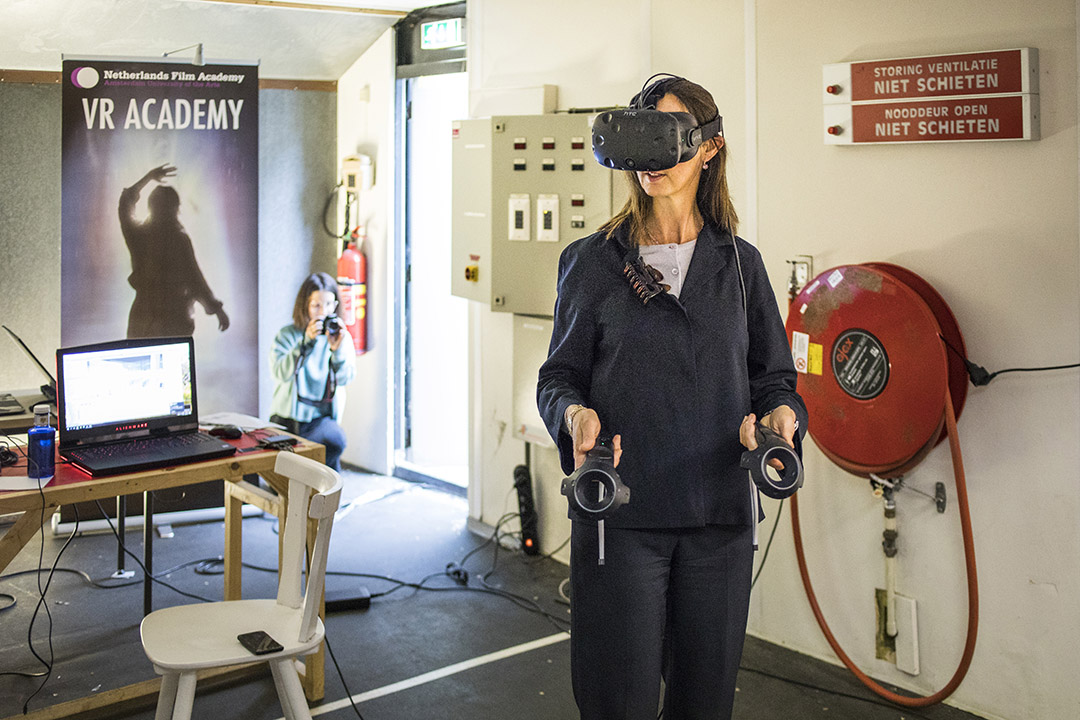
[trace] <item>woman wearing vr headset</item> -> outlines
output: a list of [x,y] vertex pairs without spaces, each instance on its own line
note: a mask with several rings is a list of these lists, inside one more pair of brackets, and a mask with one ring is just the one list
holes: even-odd
[[[730,718],[747,620],[756,526],[761,518],[756,491],[739,465],[742,450],[756,448],[755,424],[760,421],[797,447],[808,423],[805,407],[796,390],[796,374],[772,288],[757,249],[735,236],[737,220],[725,175],[726,151],[716,104],[704,87],[670,75],[648,86],[631,101],[631,110],[598,116],[593,147],[602,164],[627,171],[631,195],[625,207],[595,234],[570,244],[561,255],[553,331],[548,358],[539,371],[538,404],[568,474],[581,464],[601,434],[612,435],[619,475],[631,492],[629,501],[604,522],[605,562],[597,564],[598,524],[571,508],[572,677],[575,697],[583,719],[655,719],[664,677],[663,718]],[[671,130],[667,160],[654,161],[656,143],[639,143],[658,127]]]

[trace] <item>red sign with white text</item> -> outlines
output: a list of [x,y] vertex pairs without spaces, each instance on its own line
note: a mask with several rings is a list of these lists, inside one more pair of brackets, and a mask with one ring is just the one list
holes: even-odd
[[990,95],[1025,92],[1023,65],[1021,49],[969,53],[851,63],[851,101],[857,102],[875,100],[973,95]]
[[922,142],[935,141],[1023,139],[1025,112],[1023,96],[1015,95],[1004,97],[970,98],[929,101],[861,104],[851,106],[852,141],[856,143],[865,142]]

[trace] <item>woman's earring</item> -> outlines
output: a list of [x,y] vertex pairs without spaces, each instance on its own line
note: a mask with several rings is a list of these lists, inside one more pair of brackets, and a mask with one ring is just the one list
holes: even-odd
[[708,161],[705,161],[703,165],[703,171],[708,169]]

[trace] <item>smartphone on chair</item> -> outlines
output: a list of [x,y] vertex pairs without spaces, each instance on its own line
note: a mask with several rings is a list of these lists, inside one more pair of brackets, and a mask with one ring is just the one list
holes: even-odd
[[264,631],[260,630],[241,634],[237,636],[238,641],[249,651],[255,655],[263,655],[283,650],[283,646]]

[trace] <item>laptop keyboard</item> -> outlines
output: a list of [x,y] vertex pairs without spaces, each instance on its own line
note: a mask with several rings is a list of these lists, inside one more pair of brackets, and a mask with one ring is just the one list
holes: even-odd
[[186,433],[179,435],[156,438],[142,438],[85,448],[73,449],[65,452],[66,455],[78,460],[88,462],[106,460],[116,458],[127,458],[150,455],[171,455],[191,449],[208,442],[220,445],[215,439],[203,433]]

